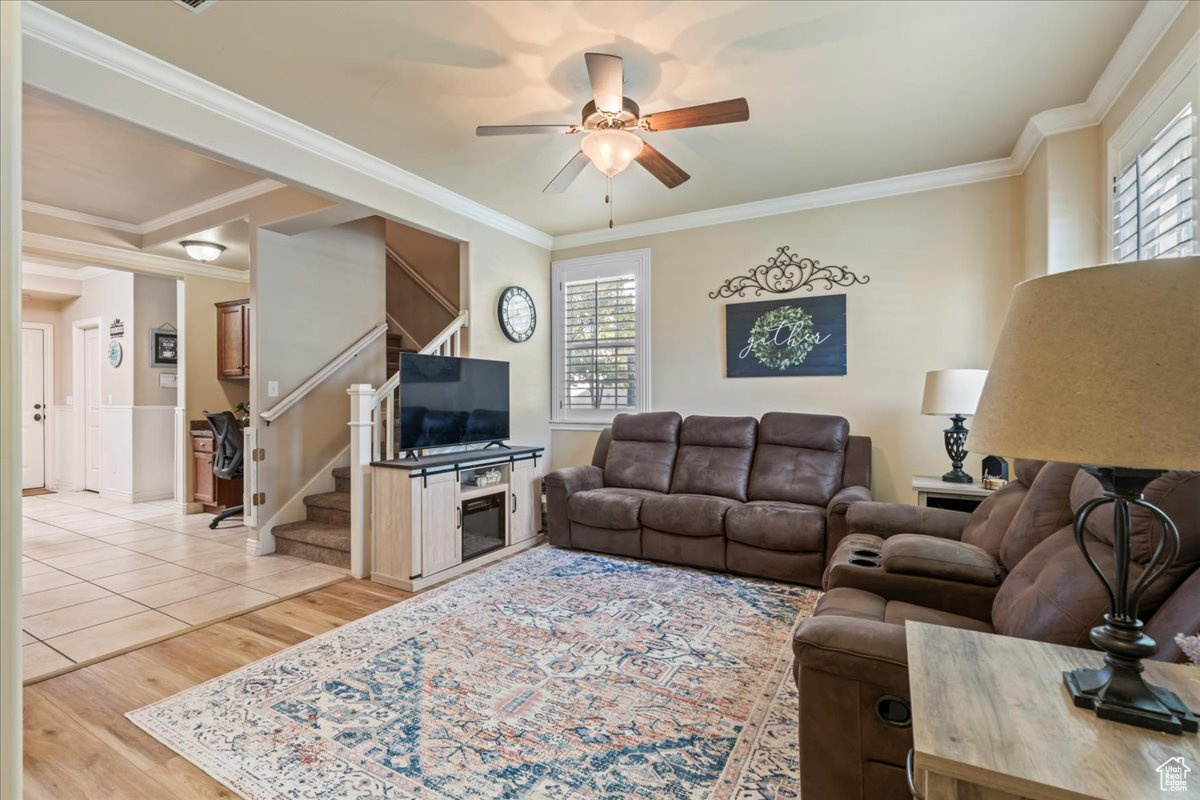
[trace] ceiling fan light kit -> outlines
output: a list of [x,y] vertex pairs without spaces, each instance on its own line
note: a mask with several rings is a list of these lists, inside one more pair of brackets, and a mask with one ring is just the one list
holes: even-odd
[[193,240],[186,240],[179,243],[183,248],[188,256],[194,260],[204,263],[212,261],[219,257],[226,249],[223,245],[207,241]]
[[[589,161],[610,180],[635,161],[671,190],[690,179],[688,174],[633,131],[647,133],[745,121],[749,118],[748,102],[742,98],[700,105],[642,116],[638,105],[624,95],[623,61],[620,57],[597,53],[585,53],[585,61],[594,98],[581,109],[581,124],[481,126],[476,129],[477,137],[537,133],[585,134],[580,150],[544,189],[544,193],[560,193],[565,191]],[[611,190],[605,195],[610,211],[609,227],[612,227]]]

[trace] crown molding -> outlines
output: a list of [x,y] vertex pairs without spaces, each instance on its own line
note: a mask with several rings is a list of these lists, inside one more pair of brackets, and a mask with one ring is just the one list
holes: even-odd
[[281,188],[285,188],[285,184],[271,179],[264,179],[181,208],[142,223],[139,227],[139,233],[144,235],[235,204],[246,201]]
[[804,193],[660,218],[555,237],[553,250],[559,250],[605,242],[735,222],[912,193],[998,179],[1020,174],[1008,158],[989,161]]
[[137,234],[142,233],[139,225],[109,218],[31,201],[26,200],[21,203],[23,211],[86,224],[116,231]]
[[280,140],[299,147],[467,218],[542,247],[549,248],[553,237],[546,233],[270,109],[36,3],[23,3],[22,26],[26,36],[124,75],[184,101],[237,121]]
[[81,268],[73,268],[51,263],[49,258],[44,262],[23,258],[22,263],[21,273],[77,281],[84,281],[110,273],[112,270],[94,266],[85,266]]
[[250,278],[249,271],[238,270],[117,247],[80,241],[38,233],[24,232],[21,241],[23,255],[35,257],[41,256],[85,263],[91,266],[172,277],[192,275],[248,283]]

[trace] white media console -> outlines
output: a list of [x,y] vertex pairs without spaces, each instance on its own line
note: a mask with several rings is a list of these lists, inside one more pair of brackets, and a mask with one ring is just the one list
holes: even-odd
[[514,446],[496,449],[473,450],[373,463],[371,580],[409,591],[417,591],[541,542],[541,482],[544,448]]

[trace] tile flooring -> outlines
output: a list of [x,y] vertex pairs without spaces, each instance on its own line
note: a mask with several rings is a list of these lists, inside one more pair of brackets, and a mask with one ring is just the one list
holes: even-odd
[[69,492],[23,497],[23,652],[26,683],[270,603],[346,579],[345,570],[282,555],[250,556],[245,549],[247,531],[235,518],[210,531],[211,514],[179,515],[170,502],[131,504],[105,499],[91,492]]

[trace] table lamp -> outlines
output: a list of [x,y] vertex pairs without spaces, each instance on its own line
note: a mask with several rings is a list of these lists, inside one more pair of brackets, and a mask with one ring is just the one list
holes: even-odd
[[[975,418],[972,444],[986,451],[1027,458],[1080,464],[1101,483],[1103,494],[1079,507],[1074,520],[1074,537],[1090,567],[1106,588],[1110,603],[1104,624],[1090,630],[1090,641],[1104,653],[1104,667],[1063,672],[1064,683],[1076,706],[1093,709],[1099,717],[1170,733],[1197,730],[1197,720],[1174,693],[1145,682],[1140,661],[1157,653],[1157,644],[1143,633],[1137,606],[1146,589],[1172,565],[1179,551],[1179,531],[1166,514],[1143,498],[1144,486],[1169,469],[1200,470],[1200,258],[1188,257],[1102,266],[1039,277],[1019,284],[1014,291]],[[1085,520],[1105,505],[1111,505],[1115,526],[1113,574],[1106,574],[1085,549]],[[1136,580],[1131,574],[1130,510],[1138,505],[1153,515],[1162,529],[1150,560]]]
[[965,417],[974,415],[987,374],[987,370],[971,369],[950,369],[927,372],[923,397],[922,414],[927,415],[949,416],[952,422],[951,426],[943,431],[946,451],[952,462],[952,469],[941,477],[943,481],[955,483],[972,483],[974,479],[961,468],[967,453],[965,446],[968,430],[963,424]]

